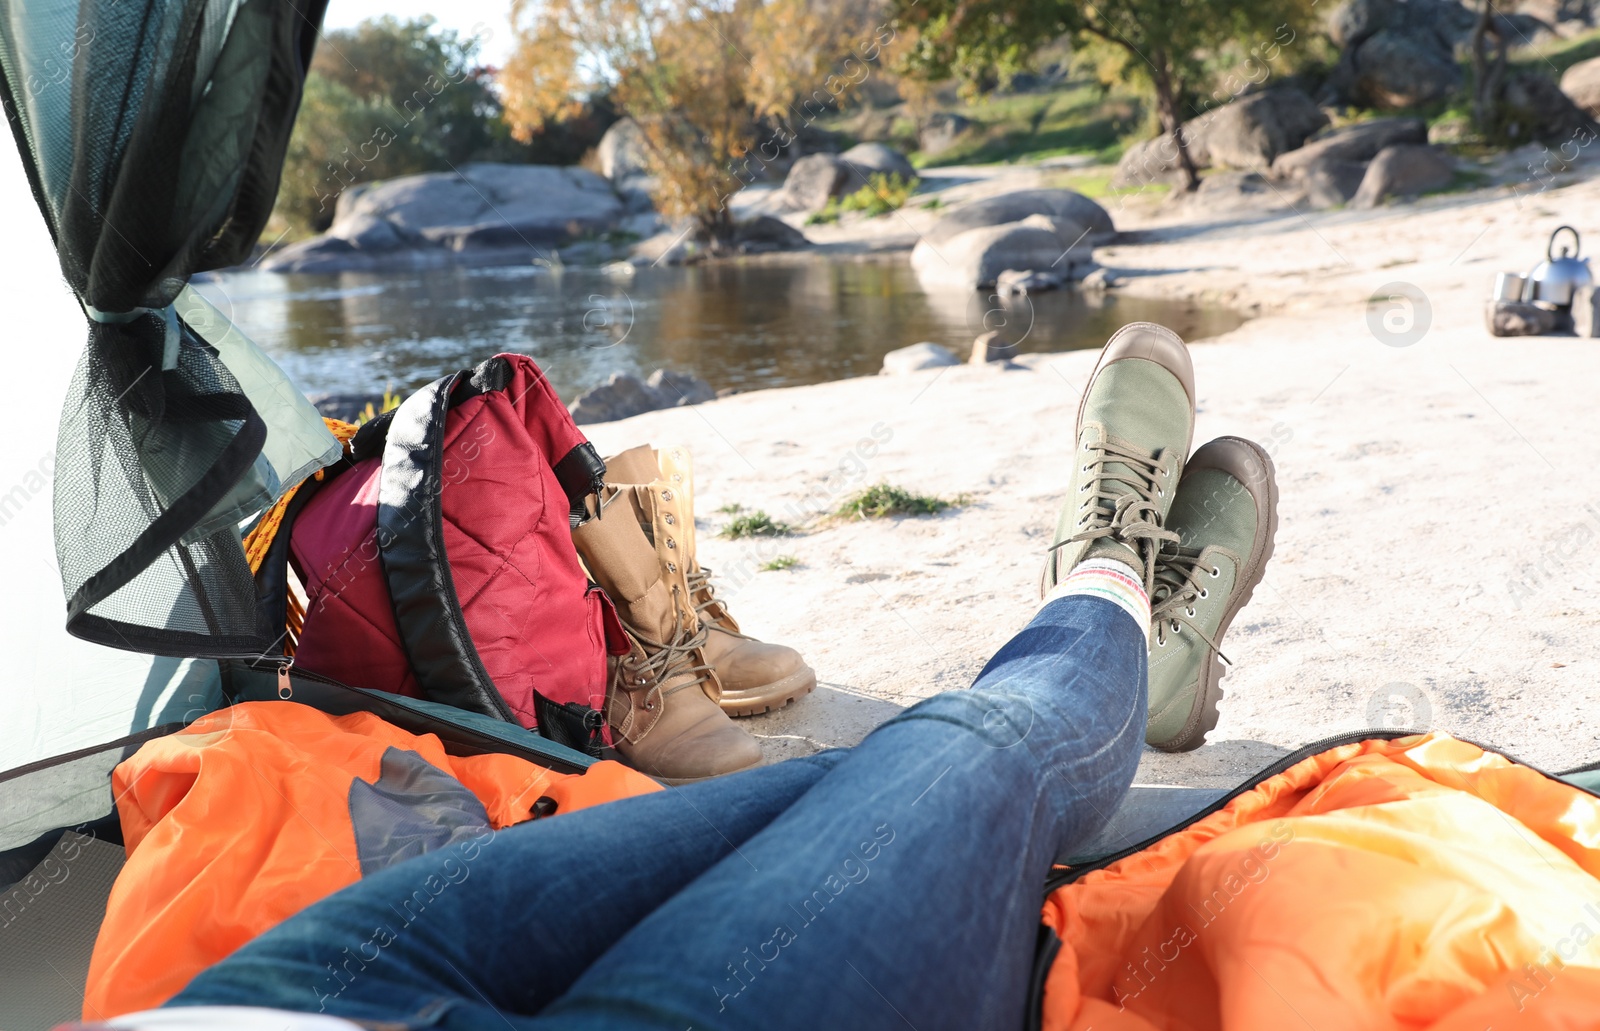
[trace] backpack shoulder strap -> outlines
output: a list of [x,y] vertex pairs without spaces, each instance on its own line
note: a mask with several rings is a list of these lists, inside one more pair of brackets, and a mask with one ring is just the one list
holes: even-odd
[[412,670],[425,698],[514,723],[518,722],[491,680],[472,640],[455,588],[444,540],[441,497],[446,419],[457,389],[469,381],[470,373],[457,372],[416,391],[394,411],[383,447],[377,522],[377,542],[397,627]]

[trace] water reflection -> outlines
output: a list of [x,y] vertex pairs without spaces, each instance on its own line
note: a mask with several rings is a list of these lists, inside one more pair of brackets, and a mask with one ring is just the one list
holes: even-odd
[[529,353],[543,366],[566,400],[622,370],[644,376],[659,366],[695,372],[720,389],[797,385],[875,373],[888,350],[925,340],[941,343],[964,355],[975,335],[994,328],[1020,338],[1023,352],[1098,347],[1120,324],[1141,319],[1162,322],[1191,340],[1225,332],[1243,321],[1235,312],[1191,304],[1059,291],[1003,306],[991,293],[949,291],[927,295],[903,259],[644,268],[629,277],[592,269],[504,268],[326,276],[224,273],[196,286],[267,350],[307,393],[375,391],[387,385],[403,392],[502,350]]

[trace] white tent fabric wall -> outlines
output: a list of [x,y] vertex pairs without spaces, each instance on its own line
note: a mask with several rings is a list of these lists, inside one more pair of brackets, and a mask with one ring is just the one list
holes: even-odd
[[85,319],[64,282],[44,221],[39,217],[16,148],[9,140],[0,147],[0,225],[5,227],[5,247],[0,253],[0,294],[5,312],[7,401],[0,407],[0,519],[0,654],[6,657],[0,695],[0,774],[27,764],[118,739],[141,729],[214,707],[218,700],[214,662],[164,659],[106,648],[72,638],[65,630],[65,607],[54,549],[50,474],[63,396],[80,352]]

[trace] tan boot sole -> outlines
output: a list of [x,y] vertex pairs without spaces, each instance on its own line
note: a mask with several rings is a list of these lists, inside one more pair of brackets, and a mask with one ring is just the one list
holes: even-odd
[[719,703],[723,711],[732,717],[745,717],[779,709],[812,692],[816,685],[816,674],[809,666],[769,684],[740,691],[730,691],[724,686]]
[[[1264,479],[1266,488],[1263,494],[1251,493],[1257,507],[1258,530],[1251,552],[1241,573],[1242,592],[1237,590],[1219,625],[1215,640],[1221,645],[1238,612],[1251,600],[1274,550],[1277,525],[1278,489],[1275,478],[1275,468],[1268,454],[1256,443],[1237,437],[1225,436],[1203,445],[1186,471],[1209,468],[1222,470],[1249,487],[1254,487],[1258,479]],[[1200,687],[1186,725],[1176,736],[1151,746],[1167,752],[1191,751],[1201,746],[1219,721],[1219,706],[1224,694],[1220,682],[1227,669],[1214,652],[1202,666]]]

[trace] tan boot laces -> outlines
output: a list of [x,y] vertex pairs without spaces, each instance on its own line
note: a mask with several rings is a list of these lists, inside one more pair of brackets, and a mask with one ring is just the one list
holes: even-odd
[[1177,546],[1164,553],[1155,573],[1156,584],[1151,594],[1152,608],[1152,625],[1156,646],[1165,646],[1168,633],[1176,634],[1185,625],[1225,663],[1231,666],[1231,661],[1221,652],[1218,644],[1202,631],[1193,619],[1196,613],[1193,604],[1196,600],[1209,597],[1209,590],[1204,581],[1221,576],[1220,566],[1200,563],[1200,549]]
[[[1091,491],[1089,517],[1079,532],[1051,547],[1051,552],[1070,544],[1110,537],[1130,546],[1143,560],[1145,589],[1154,596],[1156,565],[1163,543],[1178,544],[1178,535],[1161,527],[1160,498],[1164,497],[1166,488],[1161,482],[1171,476],[1163,457],[1109,440],[1084,444],[1083,472],[1093,474],[1080,488],[1080,492]],[[1130,469],[1111,470],[1106,467],[1114,462]]]
[[[702,566],[687,575],[687,584],[692,598],[704,598],[695,605],[695,610],[703,626],[707,621],[708,610],[716,609],[709,618],[719,621],[726,611],[721,601],[715,598],[715,586],[709,581],[713,571],[710,567]],[[718,625],[719,631],[742,639],[753,640],[750,636]]]
[[[708,631],[703,627],[692,635],[688,634],[682,610],[677,603],[680,599],[678,585],[672,585],[675,615],[673,629],[666,642],[656,641],[628,622],[623,621],[624,628],[639,645],[642,655],[631,654],[620,661],[624,672],[637,678],[635,683],[652,682],[646,694],[645,708],[653,709],[655,704],[652,696],[662,698],[690,687],[698,687],[710,679],[714,668],[708,664],[694,664],[696,651],[705,645]],[[661,685],[679,676],[692,674],[693,678],[665,689]]]

